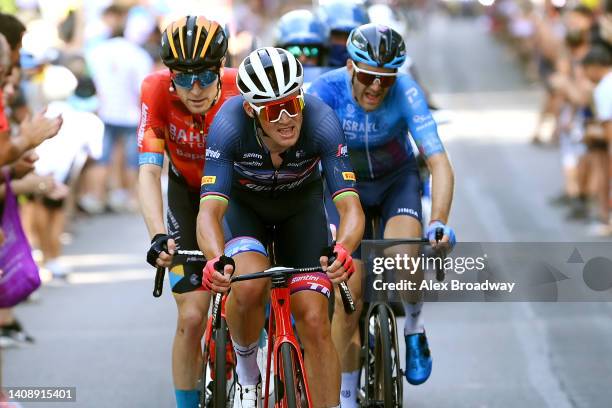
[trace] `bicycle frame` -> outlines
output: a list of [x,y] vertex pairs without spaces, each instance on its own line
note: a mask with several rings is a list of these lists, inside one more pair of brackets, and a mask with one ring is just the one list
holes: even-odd
[[[214,363],[214,349],[211,347],[212,343],[212,339],[213,329],[219,329],[219,327],[215,327],[215,314],[211,313],[207,320],[204,337],[204,356],[203,363],[206,364],[209,362]],[[224,320],[226,320],[225,306],[228,296],[224,294],[221,299],[219,316]],[[229,381],[231,377],[231,371],[230,371],[235,363],[235,359],[227,359],[226,355],[226,377]],[[214,370],[211,370],[211,379],[214,379]],[[229,344],[231,344],[231,334],[228,340]]]
[[[280,346],[284,343],[289,343],[294,349],[298,358],[297,364],[304,375],[304,382],[308,407],[312,407],[309,387],[301,349],[293,330],[290,315],[290,290],[284,282],[284,286],[275,286],[274,279],[271,294],[271,311],[268,330],[268,350],[266,370],[266,387],[264,401],[264,407],[267,407],[269,402],[269,393],[271,356],[273,352],[275,357],[274,372],[275,377],[279,376],[284,383],[284,374],[280,368],[281,361]],[[280,403],[275,403],[275,407],[284,407],[284,397]],[[283,282],[279,282],[275,285],[282,285]]]

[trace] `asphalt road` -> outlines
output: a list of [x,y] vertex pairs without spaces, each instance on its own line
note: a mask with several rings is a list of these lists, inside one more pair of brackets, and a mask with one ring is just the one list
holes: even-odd
[[[165,294],[160,300],[151,297],[153,273],[143,262],[147,241],[144,224],[137,214],[86,219],[76,226],[73,243],[66,248],[65,261],[75,268],[69,285],[42,288],[40,300],[17,307],[17,314],[37,340],[36,344],[3,352],[5,386],[76,386],[78,402],[50,405],[59,407],[173,407],[170,355],[176,312],[166,283]],[[437,18],[424,24],[428,29],[409,38],[409,50],[437,103],[453,112],[452,122],[440,129],[456,173],[456,190],[451,220],[460,241],[494,242],[591,241],[584,224],[566,222],[562,210],[550,207],[546,201],[561,189],[559,155],[554,149],[537,148],[528,144],[541,94],[539,88],[525,84],[510,54],[489,37],[476,20],[448,20]],[[434,359],[434,371],[428,382],[418,387],[405,385],[405,406],[418,407],[488,408],[493,407],[608,407],[612,402],[612,341],[612,307],[606,303],[434,303],[425,305],[426,324]],[[41,407],[33,403],[23,407]]]

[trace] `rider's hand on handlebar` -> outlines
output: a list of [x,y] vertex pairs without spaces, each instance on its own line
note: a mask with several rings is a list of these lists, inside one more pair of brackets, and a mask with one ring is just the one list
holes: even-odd
[[171,266],[176,247],[175,241],[166,234],[157,234],[152,240],[150,249],[147,254],[147,262],[153,266],[167,268]]
[[320,263],[322,268],[327,274],[330,279],[334,284],[338,284],[344,281],[347,281],[355,270],[355,267],[350,253],[340,244],[336,244],[333,249],[333,253],[335,257],[334,261],[329,267],[328,264],[329,258],[326,256],[320,256]]
[[[438,248],[439,245],[442,249],[446,249],[449,253],[452,250],[456,243],[456,239],[454,230],[450,227],[438,220],[432,220],[427,228],[426,235],[427,239],[429,240],[433,248]],[[436,230],[440,227],[443,231],[443,238],[436,242]]]
[[[221,256],[217,257],[207,261],[203,270],[202,285],[206,290],[211,290],[217,293],[226,293],[230,288],[230,278],[234,271],[234,265],[231,263],[225,263],[221,262]],[[223,274],[219,269],[223,268]],[[222,257],[225,259],[230,259],[232,258]]]

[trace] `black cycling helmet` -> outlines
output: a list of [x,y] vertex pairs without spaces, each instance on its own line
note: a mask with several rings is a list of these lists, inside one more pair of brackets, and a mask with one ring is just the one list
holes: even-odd
[[357,27],[351,32],[347,41],[347,49],[352,60],[356,62],[361,62],[374,67],[380,67],[397,69],[401,67],[406,59],[406,53],[405,44],[401,35],[390,27],[377,24],[371,23]]
[[169,69],[185,72],[196,72],[211,68],[219,68],[226,53],[228,43],[226,34],[220,25],[215,21],[211,21],[201,16],[185,16],[169,24],[162,34],[160,55],[163,62]]

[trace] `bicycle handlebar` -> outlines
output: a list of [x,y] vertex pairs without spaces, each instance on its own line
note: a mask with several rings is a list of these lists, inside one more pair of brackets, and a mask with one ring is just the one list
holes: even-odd
[[288,276],[298,274],[306,273],[323,272],[322,268],[319,265],[318,267],[300,268],[273,267],[272,267],[261,272],[251,273],[233,277],[230,279],[230,283],[242,281],[258,279],[267,278],[274,276],[275,274],[282,273]]
[[[386,244],[390,246],[392,245],[411,244],[419,244],[430,243],[429,239],[425,238],[409,238],[407,239],[390,239],[368,240],[363,240],[362,243],[367,242],[373,244]],[[439,267],[436,267],[436,280],[440,282],[444,281],[445,277],[445,270],[443,265],[439,265]],[[438,243],[444,237],[444,231],[442,227],[437,227],[435,233],[435,239]],[[444,258],[446,257],[446,252],[438,247],[435,251]]]

